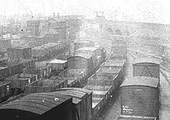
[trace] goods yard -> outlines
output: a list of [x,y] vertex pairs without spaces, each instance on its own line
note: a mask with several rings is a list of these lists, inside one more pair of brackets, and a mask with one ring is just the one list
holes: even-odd
[[[148,43],[146,38],[139,35],[134,36],[129,32],[127,35],[125,29],[133,23],[125,23],[119,25],[126,25],[122,27],[115,25],[113,29],[107,25],[111,26],[108,21],[105,23],[90,22],[87,26],[85,25],[90,21],[84,21],[78,17],[67,17],[60,20],[50,19],[48,21],[48,31],[44,36],[37,35],[39,31],[34,31],[32,36],[26,35],[29,33],[22,33],[23,35],[20,40],[10,41],[1,41],[5,46],[0,46],[1,55],[0,64],[0,114],[7,119],[19,120],[23,119],[44,120],[52,117],[52,119],[73,120],[166,120],[170,119],[168,112],[170,111],[169,106],[169,95],[170,81],[169,69],[170,64],[169,55],[170,48],[164,44]],[[42,21],[27,21],[27,27],[32,27],[36,30]],[[100,23],[101,30],[95,31],[97,30],[87,27]],[[80,33],[91,34],[87,38],[81,37]]]

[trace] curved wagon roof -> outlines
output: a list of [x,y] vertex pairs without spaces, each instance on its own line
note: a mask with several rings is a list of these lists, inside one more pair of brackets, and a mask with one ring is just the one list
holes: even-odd
[[52,93],[37,93],[29,95],[26,96],[15,101],[13,101],[7,104],[3,105],[0,107],[0,111],[5,110],[10,110],[24,112],[22,111],[34,114],[41,115],[49,111],[50,110],[51,110],[57,106],[70,99],[72,99],[71,97],[63,95],[62,95],[54,92]]

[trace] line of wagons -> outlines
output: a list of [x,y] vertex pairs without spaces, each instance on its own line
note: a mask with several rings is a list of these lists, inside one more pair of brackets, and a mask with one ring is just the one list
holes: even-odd
[[91,76],[88,80],[86,84],[83,88],[67,87],[68,88],[52,89],[54,90],[38,93],[31,93],[31,92],[25,96],[21,98],[3,105],[0,108],[0,112],[4,115],[6,119],[37,119],[35,120],[42,119],[47,119],[50,117],[51,120],[55,119],[70,120],[90,120],[94,118],[104,107],[107,103],[111,96],[113,94],[123,81],[124,79],[126,63],[126,60],[120,59],[109,59],[102,63],[102,64],[95,74]]
[[[119,87],[123,80],[125,72],[125,60],[123,60],[119,58],[115,59],[117,60],[112,59],[108,60],[102,64],[98,71],[91,77],[88,80],[86,84],[83,89],[69,88],[64,88],[60,89],[52,87],[55,89],[51,90],[50,91],[47,87],[42,89],[42,87],[38,88],[41,91],[38,92],[44,92],[42,93],[37,93],[29,95],[28,95],[17,100],[1,106],[1,111],[5,116],[9,116],[13,119],[19,119],[17,118],[26,119],[42,119],[46,119],[47,117],[55,115],[54,119],[57,118],[69,120],[74,120],[78,119],[83,120],[88,120],[94,118],[103,108],[107,103],[108,100],[113,92]],[[64,102],[58,100],[63,100],[65,95],[71,97],[71,102],[73,102],[69,104],[73,106],[71,107],[67,106],[69,105],[64,106],[60,105]],[[34,89],[33,91],[29,91],[29,94],[35,92]],[[75,79],[70,81],[70,83],[74,83]],[[57,101],[60,103],[56,103],[54,106],[53,99],[55,103]],[[58,81],[59,76],[55,77]],[[66,77],[61,76],[62,80]],[[87,91],[88,90],[92,91],[92,93]],[[78,54],[74,56],[77,58]],[[50,104],[49,103],[47,100],[50,100]],[[38,87],[30,87],[32,88],[36,88]],[[36,97],[37,94],[40,97]],[[12,110],[14,112],[8,112]],[[50,92],[48,93],[43,93],[45,92]],[[49,105],[52,103],[53,103],[53,105]],[[11,115],[6,115],[9,113]],[[72,57],[70,58],[74,60],[73,58]],[[16,106],[20,106],[21,107],[16,107]],[[56,111],[60,111],[61,112],[56,112]],[[42,90],[46,89],[46,91]],[[85,91],[87,92],[83,92],[81,91]],[[86,97],[82,97],[86,95]],[[85,60],[88,61],[88,59]],[[76,69],[79,70],[81,69]],[[72,90],[75,89],[77,90]],[[54,91],[56,92],[51,92]],[[60,114],[55,114],[58,113]],[[22,118],[25,117],[27,118]]]
[[[41,78],[45,78],[48,77],[48,69],[46,68],[35,68],[35,65],[36,61],[40,61],[46,59],[47,57],[50,58],[58,56],[66,56],[64,55],[68,54],[69,50],[67,46],[61,43],[48,43],[34,48],[33,49],[25,47],[18,47],[8,48],[7,50],[8,54],[8,58],[1,59],[0,64],[0,82],[1,80],[0,89],[0,101],[6,100],[8,97],[14,94],[15,91],[17,93],[19,90],[20,92],[21,87],[25,86],[25,85],[37,80]],[[32,69],[30,70],[34,73],[32,74],[25,74],[24,71],[28,69]],[[37,53],[37,50],[39,54],[35,54]],[[60,69],[60,66],[56,66],[59,67]],[[50,53],[51,57],[49,55]]]
[[[14,67],[21,66],[17,69],[14,69],[15,73],[11,74],[7,74],[9,70],[10,70],[10,67],[6,67],[1,70],[1,75],[3,80],[1,83],[1,92],[0,97],[2,101],[8,99],[10,95],[15,95],[22,92],[27,91],[47,91],[42,89],[41,90],[41,86],[48,86],[46,89],[50,89],[55,86],[57,88],[69,86],[79,87],[85,85],[89,76],[93,74],[93,73],[100,65],[105,59],[105,54],[102,48],[101,51],[96,51],[99,49],[95,48],[96,49],[98,49],[94,52],[93,50],[91,53],[87,53],[89,54],[89,58],[88,59],[86,58],[87,54],[77,55],[72,56],[65,60],[54,59],[46,61],[36,62],[34,61],[36,60],[28,60],[26,61],[31,61],[33,63],[27,64],[30,66],[26,66],[22,60],[19,65],[15,65],[13,64]],[[40,86],[40,89],[33,89],[33,87],[30,88],[32,89],[28,89],[31,87],[25,87],[30,84],[31,84],[31,86]],[[78,64],[73,67],[72,67],[73,63]],[[49,87],[49,85],[49,84],[53,84],[54,85]],[[4,76],[6,73],[7,75],[8,76]],[[95,60],[98,59],[97,61]],[[53,80],[48,80],[51,79]]]
[[159,120],[159,114],[160,102],[159,98],[160,92],[159,86],[160,88],[160,60],[150,59],[146,59],[142,58],[137,60],[133,63],[133,77],[129,77],[124,80],[120,87],[121,109],[121,113],[120,114],[117,118],[117,120]]
[[[89,78],[86,84],[83,89],[77,88],[69,88],[62,88],[59,89],[52,86],[54,89],[49,90],[48,88],[41,87],[37,87],[37,85],[30,87],[31,89],[33,88],[38,89],[40,90],[36,92],[43,92],[41,93],[34,93],[35,92],[35,90],[27,90],[27,94],[33,93],[34,94],[28,95],[17,100],[1,106],[1,112],[3,112],[3,115],[11,117],[13,119],[19,119],[17,118],[26,119],[46,119],[47,117],[55,115],[54,119],[58,118],[68,120],[88,120],[94,118],[103,108],[107,103],[108,100],[114,91],[119,87],[122,82],[124,78],[125,70],[125,64],[126,59],[118,58],[114,59],[116,60],[112,59],[108,60],[102,64],[98,71],[93,75]],[[72,62],[76,64],[78,62],[76,59],[80,56],[76,55],[75,56],[76,60],[73,56],[72,58],[71,56],[71,61],[75,60],[77,61],[76,62]],[[66,105],[65,103],[69,103],[68,101],[66,102],[65,94],[68,97],[72,97],[68,99],[71,103]],[[70,83],[72,86],[75,80],[76,79],[70,80],[70,76],[69,78]],[[68,77],[59,76],[62,80]],[[58,80],[60,78],[55,76],[54,78]],[[80,70],[82,74],[81,69],[76,69],[79,71]],[[74,69],[70,68],[71,72]],[[88,59],[86,59],[87,64],[88,63]],[[56,103],[57,100],[60,103]],[[11,115],[7,115],[8,112]],[[81,63],[83,62],[80,59]],[[44,92],[48,92],[49,93],[44,93]],[[20,106],[21,107],[16,107],[16,106]],[[84,57],[83,60],[85,59]],[[52,104],[54,105],[49,105]]]

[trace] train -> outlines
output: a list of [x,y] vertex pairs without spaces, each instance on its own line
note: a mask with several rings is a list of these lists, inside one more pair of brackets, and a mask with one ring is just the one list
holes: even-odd
[[[64,120],[91,120],[95,118],[100,112],[104,107],[112,96],[112,95],[119,87],[124,80],[126,65],[126,59],[114,56],[106,58],[106,50],[99,48],[100,49],[94,48],[90,48],[86,51],[93,51],[89,53],[77,53],[67,59],[67,65],[66,69],[64,69],[62,74],[57,75],[53,75],[48,78],[42,78],[34,81],[30,84],[27,84],[24,89],[24,93],[20,96],[14,100],[7,102],[0,107],[0,112],[12,119],[16,119],[20,118],[25,119],[40,119],[47,118],[55,113],[56,117],[59,116]],[[62,107],[62,100],[65,100],[65,96],[69,97],[69,101],[71,105],[68,111],[64,110],[69,108],[65,103]],[[58,105],[50,105],[47,100],[50,100],[50,104],[53,101],[49,99],[52,99],[56,101],[61,100]],[[9,113],[8,110],[12,110],[14,114]],[[59,112],[56,113],[59,110],[63,110],[63,114]],[[100,51],[95,52],[96,49]],[[53,98],[57,95],[58,97]],[[40,111],[42,109],[45,111]],[[31,103],[29,107],[29,103]],[[37,104],[37,106],[33,105]],[[20,105],[18,104],[23,103]]]
[[69,45],[68,45],[61,43],[46,43],[48,44],[44,44],[40,46],[37,46],[32,49],[32,53],[33,59],[35,59],[37,61],[41,61],[48,60],[48,59],[56,57],[60,55],[68,55],[69,53]]
[[[5,82],[3,85],[3,81],[6,81],[11,82],[10,88],[9,90],[11,94],[11,96],[16,94],[19,93],[24,90],[24,86],[25,86],[28,84],[41,78],[47,78],[52,75],[51,74],[52,72],[55,73],[60,73],[62,70],[62,66],[64,65],[60,65],[55,67],[54,64],[51,64],[55,62],[49,60],[50,56],[52,58],[58,55],[64,55],[68,54],[69,48],[66,47],[68,46],[61,43],[49,43],[39,47],[42,47],[42,50],[37,49],[35,50],[28,47],[18,47],[8,48],[7,50],[8,54],[8,58],[6,60],[2,59],[1,61],[0,74],[0,81],[2,81],[1,87],[3,95],[3,91],[6,91],[5,84],[6,86]],[[37,61],[41,61],[40,62],[45,59],[45,56],[46,56],[49,62],[53,62],[51,63],[49,63],[49,67],[37,68],[36,69],[36,65]],[[7,94],[5,94],[0,97],[0,101],[4,101],[4,100],[8,99],[9,95]],[[38,55],[42,53],[44,56],[40,55],[41,56],[33,56],[36,55],[34,54]],[[37,50],[39,54],[36,54],[37,52]],[[62,61],[58,61],[59,63]],[[65,69],[65,65],[64,67],[63,69]]]
[[120,87],[121,99],[121,113],[116,120],[158,120],[159,118],[159,114],[160,102],[159,98],[160,90],[159,91],[160,83],[160,60],[153,59],[147,59],[142,58],[137,60],[133,63],[133,76],[131,77],[126,78]]
[[[41,85],[43,80],[39,81],[40,82],[34,81],[33,85],[29,85],[27,86],[31,86],[26,90],[24,95],[19,97],[20,98],[15,101],[10,102],[1,106],[0,109],[0,114],[2,111],[3,115],[9,116],[7,111],[6,110],[13,108],[13,113],[15,114],[11,115],[11,119],[13,119],[17,118],[15,113],[17,113],[14,111],[18,111],[18,112],[17,116],[24,117],[23,119],[27,119],[26,114],[29,113],[34,114],[35,119],[41,118],[41,119],[45,116],[51,115],[54,113],[50,110],[53,108],[47,110],[42,113],[34,109],[36,111],[31,111],[29,105],[27,109],[23,107],[27,103],[23,101],[27,100],[29,103],[30,97],[31,99],[32,103],[36,102],[41,101],[41,98],[42,98],[47,102],[49,102],[45,100],[49,100],[51,101],[47,96],[54,96],[52,95],[60,96],[59,100],[62,100],[61,97],[67,96],[71,98],[71,104],[73,104],[73,106],[68,110],[72,109],[72,112],[66,113],[60,118],[70,120],[91,120],[95,118],[100,112],[104,107],[112,96],[112,95],[119,87],[124,80],[126,65],[126,59],[115,57],[110,58],[112,59],[108,59],[101,63],[101,66],[100,63],[97,70],[91,77],[90,75],[87,81],[86,79],[86,83],[82,86],[79,84],[81,80],[82,76],[80,75],[85,75],[87,69],[84,69],[84,67],[76,69],[68,69],[66,76],[61,75],[55,76],[53,76],[48,79],[44,80],[45,81],[50,81],[52,82],[48,83],[48,87],[44,85],[40,86]],[[56,84],[56,81],[63,81],[67,81],[67,87],[63,88],[58,86],[60,84]],[[24,102],[23,103],[19,108],[13,107],[17,104],[18,106],[20,102],[20,100]],[[42,97],[38,97],[38,101],[36,98],[37,94],[39,96],[45,96],[47,97]],[[38,104],[42,104],[41,103],[37,103],[39,107],[41,107],[39,109],[43,108],[44,107]],[[56,112],[57,111],[59,110],[58,105],[55,108]],[[67,105],[62,107],[63,108],[68,108]],[[50,86],[51,84],[49,84],[51,83],[55,86]],[[26,112],[19,112],[21,111],[25,110],[24,111]],[[81,87],[82,88],[78,88],[76,87]],[[57,114],[56,116],[61,115]],[[80,61],[76,61],[74,62],[78,62]],[[69,118],[66,116],[70,116]],[[74,76],[70,76],[73,75],[74,73]],[[93,64],[92,60],[91,61]],[[35,85],[38,84],[40,85]],[[71,116],[69,115],[72,114]],[[65,83],[66,86],[66,82]],[[44,101],[43,104],[44,105]]]
[[111,52],[110,59],[113,59],[111,58],[115,59],[115,57],[119,59],[122,58],[123,59],[127,58],[126,54],[127,56],[127,45],[125,41],[121,40],[116,40],[112,42]]
[[68,59],[68,69],[80,69],[85,68],[87,72],[88,76],[92,75],[94,70],[98,69],[99,65],[103,62],[105,61],[106,57],[106,50],[105,52],[104,48],[100,47],[83,47],[75,51],[74,55],[69,58]]
[[0,67],[0,80],[2,81],[6,78],[7,78],[16,74],[22,73],[22,69],[25,68],[34,66],[35,62],[33,59],[24,59],[20,60],[18,62],[14,63],[7,63],[6,66]]
[[[114,92],[118,89],[124,78],[125,73],[123,68],[127,65],[126,64],[125,60],[120,61],[116,60],[111,60],[113,61],[108,60],[105,64],[104,62],[101,67],[93,76],[89,78],[87,83],[85,87],[81,88],[70,87],[64,88],[56,89],[46,92],[27,94],[26,96],[21,97],[21,98],[2,105],[1,107],[0,105],[0,113],[2,113],[5,117],[6,115],[6,119],[14,119],[14,120],[19,118],[22,119],[46,119],[54,114],[55,119],[59,117],[63,120],[91,120],[95,118],[97,116],[107,103],[107,102],[111,97]],[[66,100],[66,95],[69,99],[64,105],[62,101]],[[110,67],[112,68],[110,71]],[[63,113],[61,113],[62,109]],[[55,102],[58,101],[57,103]],[[52,105],[49,104],[51,103]]]
[[[98,66],[94,66],[93,68],[87,70],[85,66],[80,69],[72,69],[68,67],[71,64],[68,57],[68,60],[60,60],[55,58],[53,59],[49,59],[45,61],[37,61],[34,59],[21,59],[19,63],[18,61],[17,64],[11,63],[12,66],[9,67],[9,66],[2,69],[0,70],[3,72],[0,72],[2,76],[2,81],[6,81],[11,82],[11,85],[9,90],[11,94],[11,96],[22,93],[25,91],[29,84],[32,85],[33,83],[35,84],[39,83],[37,84],[41,83],[36,81],[40,80],[44,80],[53,78],[53,80],[63,80],[68,81],[68,85],[65,85],[63,86],[59,83],[57,83],[63,87],[70,86],[69,87],[73,86],[76,87],[84,86],[86,83],[87,79],[89,76],[89,75],[93,73],[92,69],[93,70],[96,70],[105,59],[105,56],[102,56],[103,52],[100,56],[100,57],[99,61],[94,61],[93,63]],[[3,94],[2,101],[6,100],[9,96],[8,94],[4,95]],[[92,73],[88,74],[87,73],[88,70],[92,70],[91,71]],[[95,54],[90,57],[94,57]],[[74,58],[76,56],[72,56],[71,59],[72,57]],[[78,62],[81,64],[84,64],[80,62]],[[39,90],[35,90],[33,91],[37,91]],[[15,53],[14,51],[13,54]],[[31,90],[26,90],[29,91]]]

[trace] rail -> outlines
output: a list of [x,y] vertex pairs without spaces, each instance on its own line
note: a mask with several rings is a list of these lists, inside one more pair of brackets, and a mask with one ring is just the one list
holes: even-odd
[[140,53],[146,55],[151,56],[158,59],[162,59],[162,57],[158,56],[157,56],[153,54],[148,53],[137,50],[132,49],[128,48],[127,49],[131,51]]
[[[162,70],[160,70],[160,73],[163,75],[170,86],[170,81],[168,80],[168,76],[166,74],[164,74]],[[162,68],[161,68],[162,69]]]

